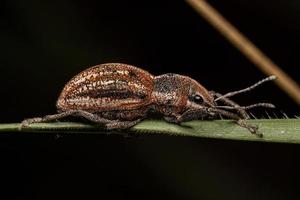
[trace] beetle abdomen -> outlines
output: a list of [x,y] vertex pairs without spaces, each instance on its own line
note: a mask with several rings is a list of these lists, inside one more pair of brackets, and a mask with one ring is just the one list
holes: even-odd
[[92,67],[80,73],[71,79],[65,86],[57,102],[57,108],[60,110],[88,110],[92,112],[95,112],[111,110],[127,110],[136,109],[149,103],[150,103],[150,96],[153,89],[153,76],[149,73],[143,70],[130,65],[115,63],[109,63]]

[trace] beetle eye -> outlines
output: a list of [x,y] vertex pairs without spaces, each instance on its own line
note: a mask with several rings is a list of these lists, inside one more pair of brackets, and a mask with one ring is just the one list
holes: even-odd
[[197,95],[196,94],[193,98],[193,101],[198,104],[202,104],[204,101],[205,100],[201,97],[203,96]]

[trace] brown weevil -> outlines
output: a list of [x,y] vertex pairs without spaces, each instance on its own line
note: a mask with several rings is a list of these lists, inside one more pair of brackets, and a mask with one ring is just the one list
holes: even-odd
[[66,84],[57,101],[57,105],[58,114],[48,115],[41,118],[25,119],[20,126],[25,127],[32,123],[41,122],[47,122],[71,116],[76,116],[85,118],[92,122],[102,124],[108,129],[123,129],[131,127],[147,117],[150,111],[155,111],[162,114],[166,121],[179,124],[182,122],[197,119],[212,119],[222,116],[234,120],[239,125],[248,129],[251,133],[259,135],[258,128],[254,125],[249,124],[245,121],[250,118],[246,110],[256,107],[264,107],[273,108],[274,106],[268,103],[259,103],[248,106],[241,106],[228,98],[231,96],[248,91],[267,81],[275,79],[275,76],[268,77],[245,89],[228,93],[224,95],[211,91],[209,91],[196,81],[189,77],[170,73],[158,76],[154,76],[146,71],[130,65],[118,63],[109,63],[94,66],[83,71],[74,77]]

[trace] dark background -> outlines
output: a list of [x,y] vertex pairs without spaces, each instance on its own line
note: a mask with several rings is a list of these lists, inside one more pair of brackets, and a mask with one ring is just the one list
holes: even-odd
[[[87,1],[71,0],[62,1],[12,0],[1,0],[0,5],[0,57],[1,111],[0,122],[18,122],[27,117],[41,116],[55,112],[55,102],[62,87],[71,77],[90,66],[108,62],[122,62],[141,67],[156,75],[169,72],[191,76],[208,88],[223,93],[245,87],[265,76],[192,9],[184,1],[176,0],[127,1],[91,0]],[[149,136],[126,138],[120,136],[86,135],[64,135],[58,138],[52,135],[7,133],[0,135],[0,199],[7,199],[121,199],[292,199],[299,198],[299,160],[300,146],[291,144],[279,144],[216,140],[210,139],[157,136]],[[215,1],[208,1],[237,27],[271,58],[296,80],[300,83],[298,54],[300,45],[300,2],[293,0],[282,1],[276,0],[253,1],[247,0]],[[277,110],[267,112],[273,117],[282,117],[281,111],[292,117],[300,113],[299,106],[295,103],[273,83],[269,83],[252,92],[233,98],[241,104],[248,104],[258,102],[271,102],[277,105]],[[253,111],[259,117],[267,117],[265,111]]]

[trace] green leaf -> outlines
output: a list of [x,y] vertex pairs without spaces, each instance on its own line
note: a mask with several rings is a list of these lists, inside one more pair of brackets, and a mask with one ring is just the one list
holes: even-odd
[[55,133],[53,134],[60,133],[70,134],[74,133],[97,134],[122,134],[126,135],[130,134],[143,135],[159,134],[183,136],[213,138],[224,139],[239,140],[254,141],[271,142],[294,143],[300,143],[300,119],[267,119],[263,120],[249,120],[248,122],[259,126],[259,131],[264,134],[262,139],[252,134],[246,129],[239,126],[232,121],[228,120],[200,121],[196,121],[186,122],[179,125],[169,123],[159,120],[146,120],[127,130],[118,130],[108,131],[103,129],[100,125],[84,124],[83,123],[67,122],[40,123],[32,124],[28,127],[20,129],[20,124],[16,123],[8,124],[0,124],[0,133],[7,132],[13,132],[17,131],[24,132],[38,132]]

